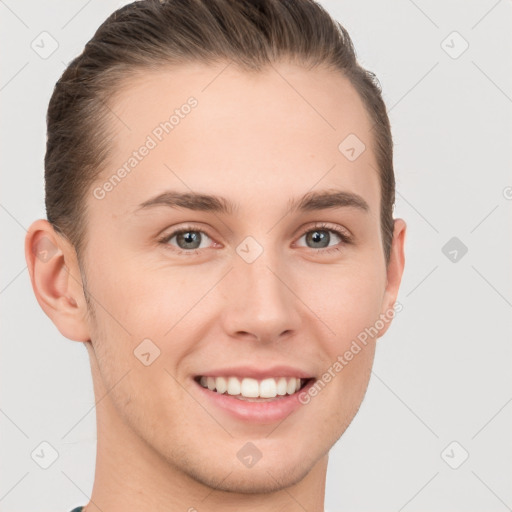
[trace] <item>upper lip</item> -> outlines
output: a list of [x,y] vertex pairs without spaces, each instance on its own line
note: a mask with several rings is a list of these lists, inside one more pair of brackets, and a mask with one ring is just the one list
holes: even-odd
[[277,366],[267,366],[263,368],[257,368],[253,366],[243,366],[219,368],[202,372],[195,376],[216,377],[221,377],[232,376],[242,378],[246,377],[260,380],[262,379],[276,377],[295,377],[305,379],[313,378],[312,374],[301,369],[285,365],[279,365]]

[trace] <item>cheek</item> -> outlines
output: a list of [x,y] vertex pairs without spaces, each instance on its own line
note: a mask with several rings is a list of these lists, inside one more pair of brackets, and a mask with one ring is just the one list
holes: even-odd
[[328,344],[327,351],[332,358],[343,352],[363,333],[367,332],[378,321],[381,310],[385,287],[385,277],[376,270],[372,272],[371,267],[361,268],[354,267],[346,268],[339,272],[331,274],[328,280],[324,279],[324,285],[320,293],[318,288],[309,287],[308,300],[318,317],[328,326],[331,336],[327,336]]
[[[159,261],[145,262],[135,256],[131,258],[116,257],[115,247],[109,247],[107,253],[112,255],[91,268],[91,291],[97,302],[95,309],[103,319],[104,328],[118,337],[130,337],[133,348],[145,338],[162,339],[185,316],[185,323],[198,314],[203,313],[209,316],[204,309],[209,301],[197,303],[219,278],[212,275],[211,268],[202,275],[195,266],[170,268]],[[308,323],[315,322],[320,328],[325,323],[324,351],[331,359],[343,352],[360,333],[374,324],[380,313],[385,285],[385,275],[375,258],[361,250],[361,255],[340,264],[312,265],[290,271],[290,280],[297,295],[311,311],[302,327],[306,330],[312,327]],[[302,309],[304,305],[298,302],[295,307]],[[227,301],[225,307],[234,306]]]
[[376,337],[372,328],[379,318],[385,285],[385,277],[379,271],[378,266],[362,265],[360,267],[354,266],[339,273],[339,278],[332,280],[325,293],[316,297],[317,303],[322,305],[323,311],[319,315],[335,334],[324,339],[323,346],[328,359],[324,372],[320,380],[326,382],[324,399],[332,405],[332,426],[342,432],[350,422],[356,413],[367,389],[374,357]]
[[194,295],[190,290],[190,285],[179,283],[167,272],[147,268],[134,262],[110,260],[107,265],[98,265],[91,274],[91,290],[96,300],[96,311],[102,316],[109,329],[118,331],[123,337],[128,336],[135,339],[162,335],[169,330],[177,318],[183,315],[182,311],[188,302],[187,297]]

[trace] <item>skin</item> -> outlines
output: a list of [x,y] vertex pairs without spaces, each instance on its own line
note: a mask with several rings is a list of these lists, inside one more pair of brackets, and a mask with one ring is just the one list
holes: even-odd
[[[325,69],[308,70],[282,61],[257,74],[236,70],[235,66],[194,64],[138,74],[125,83],[110,105],[118,118],[111,118],[113,152],[95,187],[105,182],[145,140],[155,127],[193,95],[199,104],[101,201],[87,191],[87,242],[81,269],[73,247],[42,218],[32,224],[26,237],[26,256],[34,293],[40,305],[65,337],[85,344],[90,358],[95,393],[98,441],[95,481],[87,512],[140,510],[257,511],[323,511],[328,452],[352,421],[365,395],[372,368],[376,341],[389,328],[390,322],[313,399],[280,422],[256,424],[235,419],[204,399],[191,377],[222,366],[286,364],[303,369],[318,378],[349,348],[352,341],[395,304],[404,266],[405,221],[396,218],[390,262],[386,268],[380,228],[380,188],[370,129],[372,124],[353,86],[339,73]],[[221,195],[239,204],[237,213],[229,215],[160,206],[133,213],[140,203],[168,189]],[[351,207],[289,214],[288,200],[322,188],[357,192],[370,206],[368,213]],[[178,254],[186,245],[176,237],[163,244],[158,239],[191,222],[204,230],[197,255]],[[341,249],[328,254],[307,235],[319,221],[351,232],[354,243],[345,244],[331,231],[328,246]],[[366,144],[366,150],[352,163],[338,149],[339,143],[352,132]],[[132,352],[147,337],[160,349],[160,356],[147,367]],[[249,235],[261,245],[263,253],[249,265],[235,249]],[[249,469],[235,455],[250,440],[261,450],[262,458]],[[49,240],[56,250],[47,262],[33,255]],[[87,310],[84,278],[91,309]]]

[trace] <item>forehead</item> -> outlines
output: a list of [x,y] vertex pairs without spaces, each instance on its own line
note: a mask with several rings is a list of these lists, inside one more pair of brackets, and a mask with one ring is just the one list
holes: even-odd
[[[122,182],[115,183],[105,202],[118,211],[130,211],[145,199],[168,188],[230,196],[238,203],[253,197],[272,199],[285,196],[282,203],[316,188],[338,188],[361,194],[375,211],[379,200],[379,183],[373,147],[372,123],[356,90],[340,72],[322,68],[307,69],[288,63],[273,64],[258,72],[244,71],[224,62],[217,65],[188,64],[135,74],[123,82],[109,105],[112,112],[110,121],[113,133],[111,158],[98,180],[100,185],[123,167]],[[135,156],[143,146],[150,148]]]

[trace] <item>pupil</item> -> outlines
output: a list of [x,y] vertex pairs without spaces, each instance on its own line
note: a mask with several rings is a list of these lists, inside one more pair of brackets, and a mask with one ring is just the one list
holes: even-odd
[[318,231],[313,231],[312,234],[313,242],[316,243],[320,242],[323,240],[328,242],[321,247],[325,247],[328,245],[329,239],[329,235],[324,231],[316,230]]
[[[185,232],[181,234],[180,234],[178,238],[182,238],[185,242],[185,244],[193,244],[195,240],[197,242],[199,238],[197,234],[198,233],[190,232]],[[188,248],[198,248],[196,247],[185,247]]]

